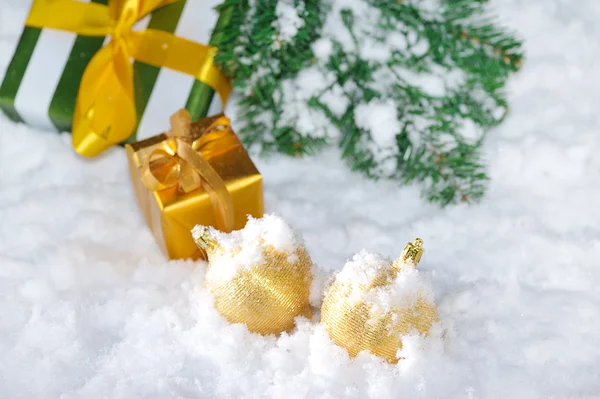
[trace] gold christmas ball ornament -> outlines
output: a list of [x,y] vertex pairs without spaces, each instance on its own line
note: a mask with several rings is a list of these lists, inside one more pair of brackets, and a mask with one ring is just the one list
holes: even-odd
[[402,348],[402,337],[415,333],[427,335],[434,323],[438,321],[438,314],[431,286],[419,273],[416,267],[423,253],[422,240],[417,238],[413,243],[408,243],[400,257],[393,262],[378,255],[362,251],[354,256],[337,275],[325,294],[321,311],[321,320],[333,342],[347,350],[352,357],[363,351],[367,351],[394,364],[398,362],[397,352]]
[[215,308],[228,322],[245,324],[250,331],[264,335],[275,334],[291,330],[295,324],[294,319],[300,315],[310,317],[309,299],[313,265],[299,234],[293,230],[280,218],[273,215],[266,215],[261,219],[250,218],[244,229],[227,233],[223,233],[211,227],[197,225],[192,231],[193,237],[198,246],[205,250],[208,256],[208,268],[205,279],[205,285],[214,297]]

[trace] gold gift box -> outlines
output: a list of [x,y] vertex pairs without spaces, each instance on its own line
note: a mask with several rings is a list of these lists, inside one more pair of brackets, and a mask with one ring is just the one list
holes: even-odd
[[150,189],[144,180],[144,175],[147,171],[150,154],[163,153],[169,150],[169,142],[174,139],[173,132],[166,132],[148,139],[125,145],[133,184],[139,206],[159,245],[169,259],[206,259],[206,254],[195,244],[190,231],[197,224],[214,226],[222,230],[240,230],[246,225],[248,215],[258,218],[263,217],[263,199],[262,178],[239,139],[230,129],[227,135],[215,135],[207,130],[222,114],[189,123],[187,142],[193,145],[194,149],[217,173],[229,194],[233,219],[228,228],[219,225],[219,218],[215,211],[214,198],[204,185],[186,193],[179,185]]

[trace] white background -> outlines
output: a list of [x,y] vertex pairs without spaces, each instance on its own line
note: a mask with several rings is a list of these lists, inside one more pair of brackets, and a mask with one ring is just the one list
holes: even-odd
[[[303,233],[314,261],[324,270],[317,278],[321,283],[331,270],[339,269],[352,254],[364,248],[391,257],[397,256],[406,242],[417,236],[424,238],[426,251],[419,269],[432,279],[442,320],[450,332],[445,343],[407,344],[407,361],[389,368],[366,354],[351,362],[342,350],[330,344],[318,323],[303,323],[297,331],[278,339],[251,335],[241,326],[230,326],[217,315],[203,286],[204,263],[165,262],[138,212],[130,184],[124,151],[118,147],[91,161],[76,157],[70,147],[70,136],[36,130],[0,119],[0,397],[9,398],[329,397],[520,398],[600,398],[600,124],[600,4],[595,0],[492,0],[492,4],[504,22],[523,34],[527,55],[523,69],[510,82],[508,90],[512,113],[506,122],[487,137],[485,150],[492,182],[481,204],[440,209],[419,199],[416,187],[400,188],[393,182],[372,182],[348,171],[334,148],[315,158],[293,159],[277,156],[256,162],[264,176],[266,209],[282,216]],[[4,0],[0,4],[0,71],[6,65],[29,2]]]

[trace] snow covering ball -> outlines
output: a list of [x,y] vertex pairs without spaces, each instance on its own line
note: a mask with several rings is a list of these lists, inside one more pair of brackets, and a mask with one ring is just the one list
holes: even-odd
[[375,254],[362,251],[355,255],[336,276],[334,281],[326,292],[322,307],[321,320],[332,340],[338,345],[348,350],[350,356],[355,356],[362,351],[367,351],[394,364],[398,362],[398,353],[402,348],[402,338],[412,334],[428,335],[434,323],[438,322],[438,314],[432,289],[429,283],[419,275],[416,266],[422,254],[421,240],[417,239],[414,243],[408,243],[401,257],[394,262]]
[[278,334],[292,329],[295,325],[295,318],[300,315],[310,317],[311,313],[309,301],[313,264],[304,246],[301,236],[280,218],[273,215],[265,215],[261,220],[250,217],[244,229],[226,234],[211,227],[197,225],[191,232],[197,244],[207,252],[209,264],[205,279],[206,286],[214,297],[214,306],[225,319],[232,323],[244,323],[250,331],[262,334]]

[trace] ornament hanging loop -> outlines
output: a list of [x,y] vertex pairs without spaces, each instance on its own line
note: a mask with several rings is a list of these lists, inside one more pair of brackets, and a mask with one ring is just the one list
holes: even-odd
[[194,240],[198,246],[202,249],[207,252],[211,252],[218,248],[218,243],[216,239],[211,235],[207,226],[197,225],[192,229],[192,235]]
[[424,252],[423,245],[423,241],[421,238],[417,238],[412,242],[407,243],[402,252],[400,257],[395,261],[393,265],[397,268],[401,268],[402,264],[411,264],[415,269],[421,259]]

